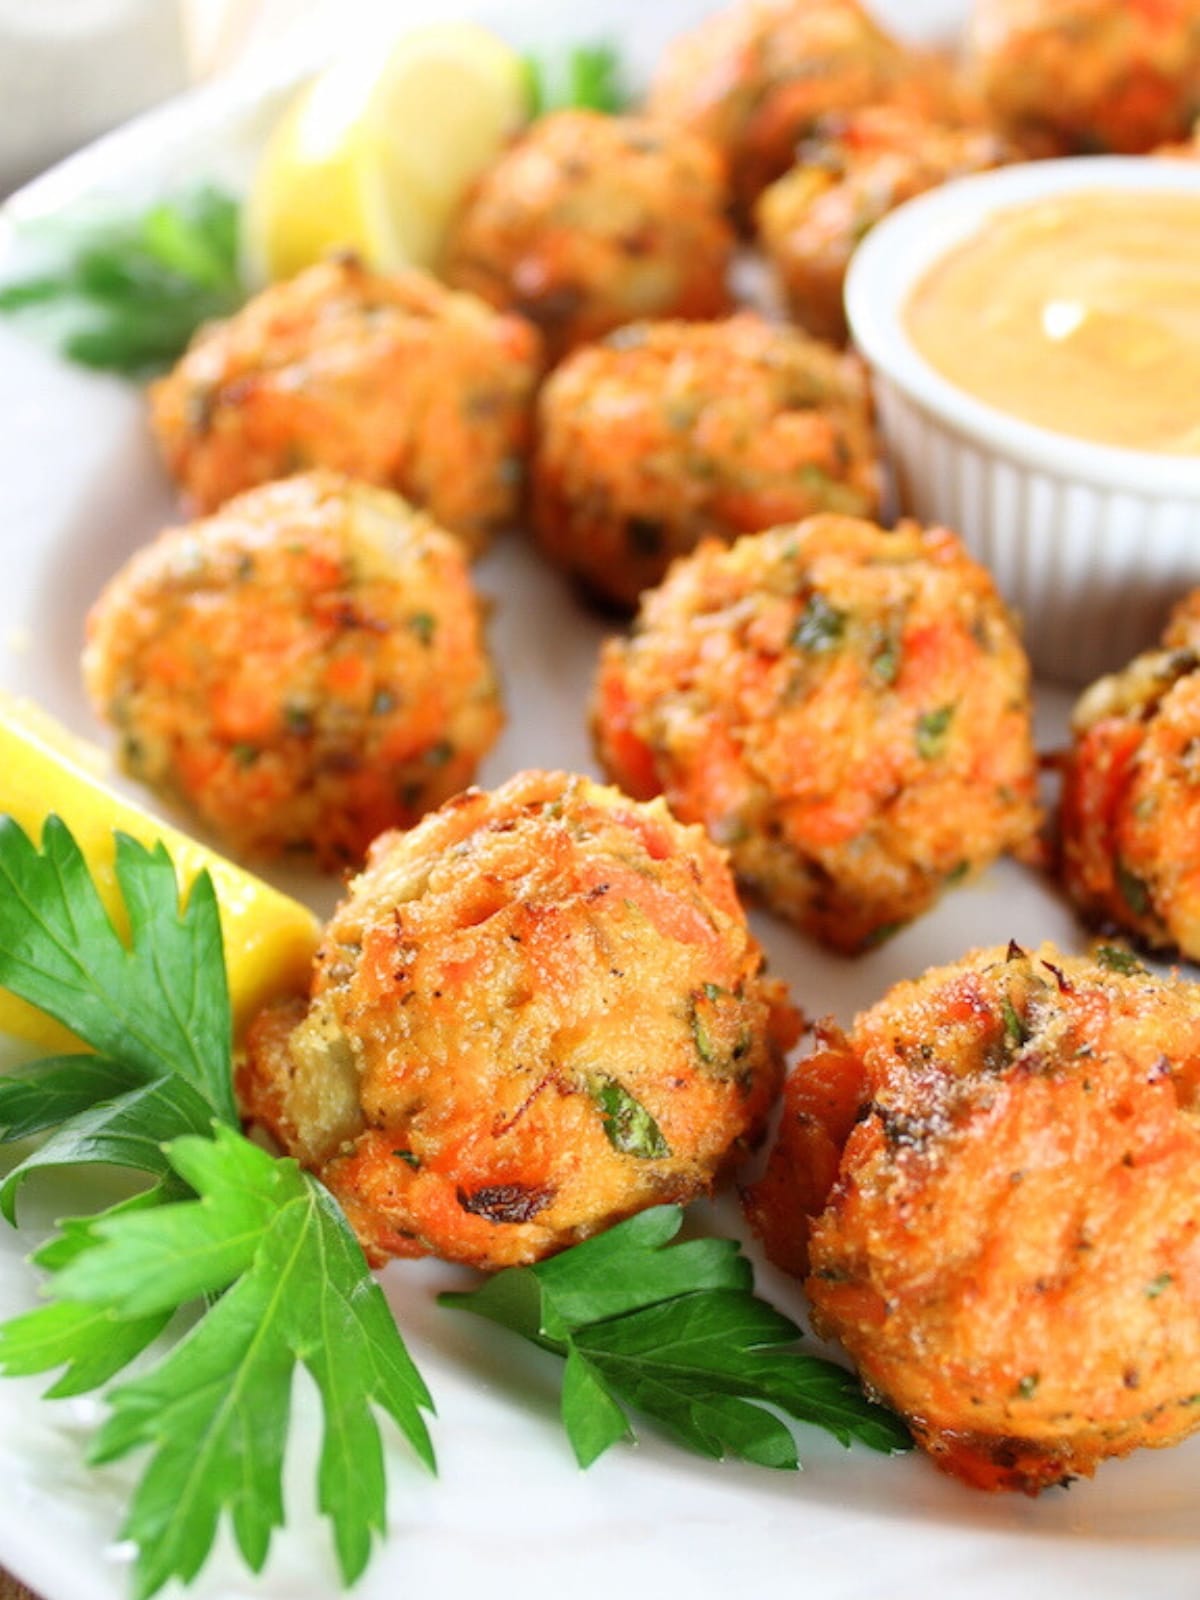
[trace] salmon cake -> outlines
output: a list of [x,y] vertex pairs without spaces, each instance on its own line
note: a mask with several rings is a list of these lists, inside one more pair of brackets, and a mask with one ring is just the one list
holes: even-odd
[[521,505],[541,351],[539,335],[528,322],[451,291],[418,270],[389,275],[370,271],[351,255],[328,260],[264,291],[228,320],[202,327],[173,371],[150,389],[151,419],[166,465],[197,511],[209,512],[244,489],[305,470],[324,467],[393,490],[425,510],[477,554],[497,529],[516,521]]
[[766,904],[828,945],[850,954],[869,948],[929,908],[946,887],[973,876],[1002,852],[1028,845],[1038,823],[1028,660],[991,578],[951,532],[906,523],[889,533],[867,521],[827,515],[742,538],[729,549],[710,541],[673,567],[661,587],[646,593],[630,638],[609,640],[602,654],[592,711],[597,749],[606,772],[633,796],[662,793],[678,817],[702,824],[729,851],[737,874]]
[[796,321],[814,335],[842,344],[848,336],[843,300],[846,272],[853,252],[873,226],[903,202],[957,177],[993,168],[1012,158],[1010,148],[999,135],[980,125],[950,123],[901,106],[881,106],[825,118],[797,151],[796,165],[763,192],[754,211],[758,235]]
[[430,1254],[488,1269],[537,1261],[645,1207],[703,1194],[758,1133],[780,1082],[783,1052],[795,1040],[799,1022],[778,984],[766,978],[722,853],[698,830],[676,823],[661,801],[643,805],[583,777],[526,771],[491,793],[469,790],[408,831],[381,837],[324,934],[308,1000],[272,1008],[251,1027],[236,1082],[245,1113],[317,1174],[337,1197],[372,1260]]
[[387,828],[407,825],[470,782],[503,723],[496,676],[484,641],[482,612],[460,543],[396,496],[328,473],[313,472],[246,492],[210,518],[166,531],[112,578],[90,613],[83,675],[96,712],[118,730],[118,761],[129,774],[188,806],[237,855],[265,857],[302,849],[330,868],[360,863],[373,836]]
[[727,219],[726,163],[715,147],[694,134],[631,116],[612,116],[585,110],[563,110],[542,117],[479,179],[450,235],[443,268],[446,281],[500,308],[518,312],[540,327],[551,361],[631,320],[648,317],[706,318],[720,315],[732,306],[726,278],[735,239]]
[[665,52],[652,85],[647,107],[651,115],[707,137],[725,153],[730,165],[736,208],[745,219],[761,190],[792,166],[797,146],[810,136],[822,116],[884,102],[902,103],[922,110],[941,110],[956,103],[957,91],[945,64],[907,49],[885,32],[857,0],[737,0],[676,39]]
[[997,126],[1032,154],[1143,153],[1158,145],[1185,138],[1200,109],[1200,0],[976,0],[967,35],[967,66]]
[[1141,654],[1120,672],[1097,680],[1078,701],[1072,717],[1072,742],[1063,759],[1058,841],[1061,882],[1086,921],[1101,928],[1121,930],[1149,949],[1178,952],[1200,962],[1200,633],[1198,597],[1192,595],[1178,606],[1165,635],[1165,648]]
[[707,536],[730,542],[740,535],[825,510],[869,517],[878,511],[882,480],[865,374],[858,360],[829,349],[793,329],[773,326],[749,311],[715,323],[636,322],[568,359],[551,377],[540,395],[533,481],[533,523],[541,549],[600,599],[631,608],[642,590],[662,580],[672,559],[689,553]]
[[1096,960],[1010,945],[981,950],[894,988],[844,1035],[828,1024],[816,1054],[798,1066],[787,1084],[780,1137],[763,1181],[748,1192],[748,1213],[781,1267],[804,1275],[817,1330],[845,1345],[868,1388],[898,1410],[939,1467],[975,1487],[1038,1492],[1142,1446],[1170,1446],[1200,1425],[1200,991],[1194,985],[1150,975],[1122,950],[1101,947]]

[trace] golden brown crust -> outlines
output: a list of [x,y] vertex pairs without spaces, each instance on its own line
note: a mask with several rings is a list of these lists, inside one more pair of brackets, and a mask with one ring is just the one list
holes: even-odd
[[1102,927],[1117,927],[1151,948],[1174,950],[1200,961],[1200,655],[1197,648],[1194,596],[1177,606],[1164,638],[1175,647],[1140,655],[1121,672],[1099,680],[1081,698],[1075,710],[1073,743],[1061,763],[1063,781],[1059,815],[1059,869],[1066,890],[1086,918]]
[[1200,1423],[1200,1007],[1193,986],[1062,955],[1048,945],[1031,955],[1012,947],[983,950],[896,988],[856,1021],[848,1042],[862,1064],[865,1113],[849,1135],[828,1205],[812,1225],[808,1289],[820,1329],[844,1342],[866,1382],[900,1410],[940,1466],[979,1487],[1037,1490],[1144,1444],[1172,1444]]
[[695,135],[639,119],[571,109],[541,117],[479,181],[452,231],[443,268],[447,281],[499,307],[518,311],[541,328],[551,360],[638,317],[718,317],[731,306],[726,277],[734,239],[725,215],[727,196],[724,161],[715,148]]
[[706,536],[727,540],[825,509],[870,516],[879,508],[880,472],[865,375],[856,359],[837,354],[793,329],[773,327],[756,315],[744,313],[716,323],[632,323],[601,344],[576,353],[547,381],[540,398],[533,489],[534,525],[542,550],[602,597],[628,607]]
[[662,804],[638,805],[615,791],[564,774],[522,773],[492,794],[469,790],[405,835],[383,837],[326,931],[305,1022],[265,1020],[251,1036],[238,1081],[243,1107],[316,1170],[344,1207],[372,1259],[431,1253],[489,1268],[536,1260],[647,1206],[702,1194],[760,1127],[780,1081],[782,1053],[794,1040],[798,1022],[778,985],[766,979],[722,855],[698,831],[677,824]]
[[762,1240],[769,1259],[782,1270],[799,1278],[808,1274],[810,1229],[824,1208],[836,1179],[843,1148],[867,1101],[864,1065],[849,1041],[831,1019],[817,1025],[817,1048],[785,1082],[780,1119],[767,1164],[758,1181],[745,1187],[741,1198],[748,1221]]
[[728,155],[737,207],[746,215],[762,190],[791,166],[796,148],[825,115],[887,101],[935,111],[954,105],[957,93],[943,64],[905,49],[883,31],[856,0],[737,0],[673,42],[662,58],[649,99],[650,114],[708,137]]
[[842,951],[860,951],[928,908],[944,888],[1029,840],[1038,822],[1027,659],[992,582],[952,533],[904,524],[892,533],[856,519],[825,516],[741,539],[729,550],[710,542],[674,566],[660,589],[647,592],[631,639],[609,641],[602,657],[592,714],[597,746],[606,771],[633,795],[664,794],[677,816],[700,822],[728,849],[739,877],[789,919]]
[[975,84],[1000,128],[1033,155],[1114,152],[1140,153],[1186,136],[1200,106],[1200,2],[1191,0],[976,0],[967,37],[968,62]]
[[166,531],[113,577],[90,614],[83,672],[94,706],[120,733],[119,759],[130,774],[184,801],[239,854],[271,856],[293,847],[311,851],[328,867],[360,862],[375,833],[409,823],[470,781],[503,723],[496,680],[483,638],[482,615],[460,543],[395,496],[327,473],[311,473],[248,491],[208,519]]
[[397,491],[428,511],[475,552],[518,512],[541,351],[537,331],[517,316],[498,314],[473,297],[453,294],[422,272],[376,275],[350,257],[331,259],[261,293],[229,320],[203,328],[171,374],[150,389],[152,422],[167,466],[201,512],[213,509],[243,489],[311,467],[328,468]]

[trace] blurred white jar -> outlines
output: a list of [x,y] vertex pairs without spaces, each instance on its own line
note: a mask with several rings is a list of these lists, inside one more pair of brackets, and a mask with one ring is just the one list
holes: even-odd
[[0,196],[95,136],[182,89],[188,79],[181,10],[177,0],[0,0]]

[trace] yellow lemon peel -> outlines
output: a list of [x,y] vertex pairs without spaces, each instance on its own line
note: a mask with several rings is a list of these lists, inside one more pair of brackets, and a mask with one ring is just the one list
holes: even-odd
[[[103,901],[117,928],[125,933],[124,916],[116,881],[114,833],[119,830],[148,845],[163,841],[185,886],[205,867],[211,874],[219,901],[235,1032],[273,997],[305,988],[319,933],[319,922],[309,909],[107,788],[101,775],[107,763],[102,752],[74,736],[37,707],[0,692],[0,812],[10,815],[37,842],[46,816],[54,812],[67,824],[84,854]],[[78,1048],[78,1042],[62,1027],[4,990],[0,990],[0,1031],[47,1049]]]
[[527,78],[521,58],[497,37],[472,23],[430,25],[405,35],[385,51],[362,49],[319,74],[293,100],[268,138],[243,214],[243,247],[248,273],[259,281],[290,276],[334,250],[351,249],[377,270],[435,266],[451,221],[470,185],[526,118]]

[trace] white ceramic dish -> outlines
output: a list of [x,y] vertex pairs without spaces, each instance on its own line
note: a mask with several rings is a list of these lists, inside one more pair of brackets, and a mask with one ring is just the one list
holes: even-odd
[[[1200,1441],[1105,1468],[1095,1482],[1033,1500],[972,1494],[915,1457],[892,1461],[809,1434],[800,1440],[807,1471],[792,1476],[692,1459],[648,1434],[637,1449],[616,1448],[585,1476],[575,1468],[555,1416],[555,1364],[480,1322],[437,1308],[432,1295],[465,1275],[432,1263],[390,1267],[383,1285],[436,1399],[440,1478],[429,1480],[390,1442],[390,1535],[356,1593],[363,1600],[432,1593],[442,1600],[594,1600],[678,1592],[699,1600],[800,1589],[828,1600],[924,1600],[934,1590],[960,1600],[1087,1593],[1091,1600],[1123,1600],[1144,1588],[1161,1600],[1194,1600],[1200,1568]],[[0,684],[35,697],[80,733],[98,736],[79,687],[77,664],[83,613],[104,578],[174,512],[171,494],[148,441],[139,393],[122,384],[70,369],[0,324]],[[96,1472],[81,1462],[97,1405],[42,1401],[38,1382],[0,1381],[0,1560],[50,1600],[125,1600],[128,1575],[115,1536],[137,1462]],[[481,774],[491,784],[526,764],[593,768],[581,714],[604,627],[515,539],[483,563],[479,581],[497,601],[493,640],[506,680],[511,725]],[[1003,864],[867,959],[853,964],[821,952],[768,917],[755,920],[776,969],[810,1013],[849,1016],[897,980],[987,941],[1055,939],[1072,949],[1085,943],[1066,907],[1029,872]],[[26,208],[58,209],[103,188],[137,197],[165,182],[213,172],[235,174],[263,127],[273,86],[245,85],[185,103],[109,140],[25,195]],[[338,1590],[325,1532],[314,1516],[310,1465],[317,1418],[308,1385],[298,1387],[287,1526],[261,1579],[251,1579],[224,1542],[192,1591],[199,1600],[329,1600]],[[512,13],[516,37],[621,35],[643,61],[696,7],[680,0],[649,9],[636,0],[564,8],[548,0]],[[0,1314],[33,1305],[37,1283],[24,1258],[52,1217],[87,1207],[88,1195],[49,1180],[31,1183],[19,1233],[0,1226]],[[764,1268],[759,1287],[803,1322],[805,1306],[796,1286]],[[1062,732],[1066,698],[1050,692],[1038,700],[1043,743]],[[890,20],[918,24],[946,13],[895,0]],[[725,1202],[702,1220],[736,1232],[737,1209]],[[327,905],[330,886],[297,879],[291,885]]]
[[903,312],[913,287],[936,260],[986,226],[989,217],[1006,208],[1058,193],[1118,189],[1200,192],[1200,164],[1127,158],[1092,158],[1023,165],[967,178],[908,202],[876,227],[853,257],[845,298],[854,340],[871,366],[880,420],[905,508],[920,519],[953,526],[993,572],[1004,595],[1021,616],[1035,672],[1050,679],[1084,684],[1154,641],[1171,601],[1200,582],[1200,458],[1175,457],[1104,446],[1050,432],[973,399],[942,376],[916,352],[903,327]]

